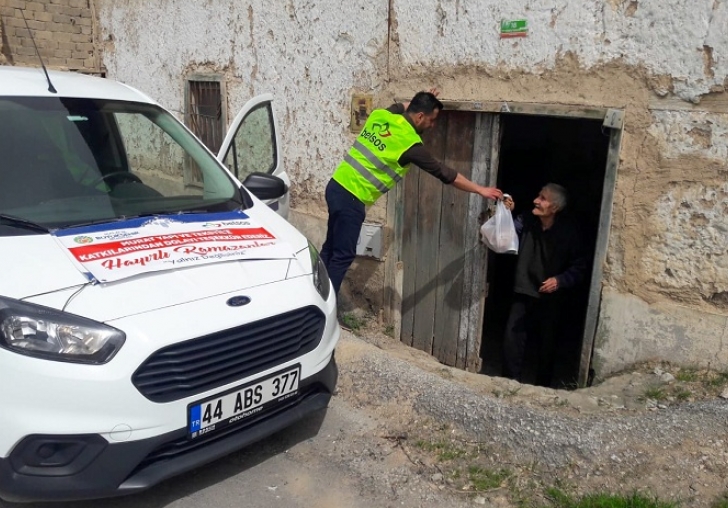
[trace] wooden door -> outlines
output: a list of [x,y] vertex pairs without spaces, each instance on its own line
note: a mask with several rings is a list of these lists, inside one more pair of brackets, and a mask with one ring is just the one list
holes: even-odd
[[[449,185],[442,185],[440,181],[414,166],[405,179],[403,194],[401,263],[403,267],[400,338],[404,343],[432,354],[442,363],[473,371],[479,370],[481,330],[486,283],[486,263],[487,249],[480,243],[479,229],[486,215],[488,202],[478,195],[462,192]],[[497,114],[465,111],[442,111],[436,126],[424,136],[425,145],[435,157],[472,180],[486,186],[496,181],[498,125]]]

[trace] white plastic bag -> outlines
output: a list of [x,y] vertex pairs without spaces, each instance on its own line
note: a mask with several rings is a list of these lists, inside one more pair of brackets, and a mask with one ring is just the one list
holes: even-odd
[[506,207],[502,200],[497,201],[495,214],[482,225],[480,230],[483,242],[492,250],[497,253],[518,254],[519,242],[516,232],[511,212]]

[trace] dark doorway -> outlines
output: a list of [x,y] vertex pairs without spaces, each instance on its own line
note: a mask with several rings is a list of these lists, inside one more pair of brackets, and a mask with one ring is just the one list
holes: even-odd
[[[512,195],[515,202],[514,216],[532,211],[533,200],[545,183],[552,182],[564,186],[569,192],[569,203],[566,211],[578,224],[592,267],[600,217],[601,202],[609,147],[609,131],[602,128],[602,121],[598,120],[547,117],[528,115],[501,115],[501,140],[497,184],[504,192]],[[504,333],[513,295],[513,282],[517,256],[489,252],[487,275],[488,286],[483,319],[483,330],[481,350],[482,373],[497,376],[502,375],[502,349]],[[557,352],[557,385],[565,387],[576,387],[590,286],[589,271],[586,280],[571,293],[565,318],[565,329],[570,331],[559,336],[560,343]]]

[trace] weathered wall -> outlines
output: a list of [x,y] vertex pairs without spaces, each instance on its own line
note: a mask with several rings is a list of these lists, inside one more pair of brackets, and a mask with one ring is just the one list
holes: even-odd
[[184,109],[184,79],[191,74],[207,72],[223,74],[228,92],[227,105],[230,119],[253,96],[270,91],[276,98],[274,106],[283,131],[285,164],[295,176],[295,194],[320,196],[327,177],[348,143],[349,99],[352,90],[370,90],[382,85],[386,68],[386,2],[369,2],[365,8],[354,3],[331,0],[304,2],[284,1],[273,4],[264,0],[243,1],[221,0],[182,3],[166,0],[150,3],[139,0],[97,0],[100,22],[100,37],[105,44],[104,61],[111,76],[141,88],[167,107],[179,113]]
[[38,0],[34,1],[16,0],[0,0],[0,64],[32,66],[39,67],[40,63],[24,20],[24,14],[46,67],[96,73],[101,73],[100,60],[94,38],[95,17],[92,0]]
[[[675,360],[718,359],[728,369],[726,330],[717,325],[706,335],[704,323],[718,323],[728,314],[726,241],[728,92],[728,0],[593,0],[577,2],[565,0],[380,0],[363,3],[331,1],[270,3],[257,0],[238,2],[215,0],[182,6],[169,0],[149,4],[138,0],[98,0],[100,35],[105,44],[104,62],[111,76],[141,87],[169,108],[182,112],[185,75],[210,70],[225,75],[230,119],[248,97],[266,91],[273,92],[282,128],[286,163],[294,181],[292,220],[320,238],[324,223],[323,190],[328,177],[353,138],[348,131],[350,96],[358,90],[373,93],[377,105],[436,85],[446,100],[512,101],[624,108],[626,115],[604,284],[605,290],[594,362],[603,373],[663,353]],[[382,263],[363,262],[350,273],[353,281],[370,284],[365,292],[376,303],[381,292]],[[530,26],[528,38],[500,39],[498,29],[501,18],[526,18]],[[384,199],[370,212],[369,220],[385,222],[386,203]],[[686,334],[676,331],[674,316],[678,316]],[[659,347],[679,342],[680,348]]]
[[[110,76],[142,89],[181,117],[184,110],[184,81],[187,76],[202,73],[212,73],[224,76],[227,95],[228,118],[232,119],[249,98],[267,91],[275,96],[274,108],[282,131],[284,162],[293,179],[291,221],[313,240],[322,237],[326,214],[323,191],[328,178],[351,142],[349,127],[351,94],[356,91],[375,93],[386,83],[387,59],[387,1],[361,3],[333,0],[302,2],[290,0],[274,4],[261,0],[238,2],[220,0],[182,4],[168,0],[150,4],[139,0],[97,0],[100,23],[100,38],[105,45],[104,62]],[[382,290],[381,279],[368,285],[375,301]],[[371,217],[383,221],[383,213],[374,211]],[[381,263],[374,263],[375,271],[381,271]]]
[[[713,363],[728,369],[726,317],[728,313],[728,196],[726,184],[728,140],[725,135],[728,118],[728,2],[708,0],[695,2],[658,0],[589,2],[545,1],[513,2],[424,0],[413,10],[403,2],[395,2],[394,46],[390,56],[390,89],[397,95],[436,84],[446,99],[551,103],[624,108],[627,112],[617,182],[600,320],[594,362],[598,372],[608,373],[640,360],[659,357],[690,363]],[[499,20],[527,18],[530,29],[527,39],[499,39]]]

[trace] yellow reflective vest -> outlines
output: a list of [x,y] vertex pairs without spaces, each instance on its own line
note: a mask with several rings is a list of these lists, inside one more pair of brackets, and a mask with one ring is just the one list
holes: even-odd
[[333,174],[333,179],[359,199],[366,205],[371,205],[405,176],[410,166],[403,167],[398,162],[401,155],[412,146],[423,141],[404,115],[394,114],[381,108],[373,111],[367,120],[364,127],[349,152]]

